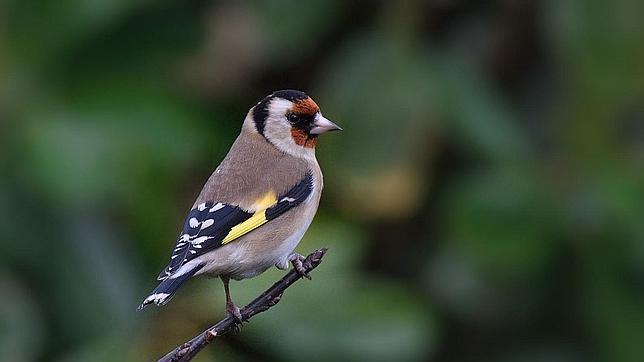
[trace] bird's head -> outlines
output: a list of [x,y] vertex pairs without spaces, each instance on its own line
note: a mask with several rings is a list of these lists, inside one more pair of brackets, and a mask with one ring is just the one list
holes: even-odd
[[278,148],[285,152],[296,155],[309,154],[313,152],[319,135],[330,131],[341,130],[340,127],[322,115],[318,106],[308,95],[303,92],[295,90],[281,90],[272,93],[254,106],[250,111],[246,121],[247,127],[260,134]]

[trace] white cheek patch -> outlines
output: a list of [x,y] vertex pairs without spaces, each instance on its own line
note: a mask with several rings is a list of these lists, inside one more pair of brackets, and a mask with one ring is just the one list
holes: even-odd
[[315,153],[314,148],[308,148],[297,144],[293,138],[291,131],[291,126],[283,115],[280,119],[269,119],[265,129],[265,136],[270,143],[280,150],[290,155],[297,157],[311,160],[315,158]]

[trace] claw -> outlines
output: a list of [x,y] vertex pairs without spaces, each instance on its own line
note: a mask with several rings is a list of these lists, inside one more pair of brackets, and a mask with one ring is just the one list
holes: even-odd
[[294,268],[300,276],[308,279],[311,280],[311,277],[303,266],[303,262],[305,259],[305,257],[297,253],[294,253],[290,255],[288,259],[292,264]]
[[226,303],[226,308],[227,312],[234,320],[236,324],[241,325],[242,323],[242,316],[239,308],[233,303]]

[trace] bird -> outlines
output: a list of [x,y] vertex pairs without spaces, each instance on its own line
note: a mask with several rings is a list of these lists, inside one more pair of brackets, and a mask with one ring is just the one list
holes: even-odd
[[229,288],[230,280],[240,280],[254,277],[274,266],[282,270],[288,269],[290,263],[302,277],[308,277],[302,263],[305,257],[293,251],[310,225],[317,211],[323,187],[323,176],[315,155],[316,145],[321,134],[343,129],[323,116],[318,105],[306,93],[296,90],[281,90],[273,92],[254,105],[247,113],[238,136],[227,154],[208,179],[189,212],[173,250],[168,264],[158,276],[159,284],[143,301],[137,309],[141,309],[150,304],[161,306],[167,303],[186,280],[195,276],[219,277],[223,283],[226,299],[226,312],[241,324],[241,310],[234,304]]

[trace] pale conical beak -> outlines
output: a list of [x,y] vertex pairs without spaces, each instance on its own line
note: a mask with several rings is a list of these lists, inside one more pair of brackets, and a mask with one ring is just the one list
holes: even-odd
[[314,126],[309,132],[310,134],[317,135],[325,133],[331,131],[341,131],[342,129],[341,127],[324,117],[319,113],[315,116],[315,120],[313,124]]

